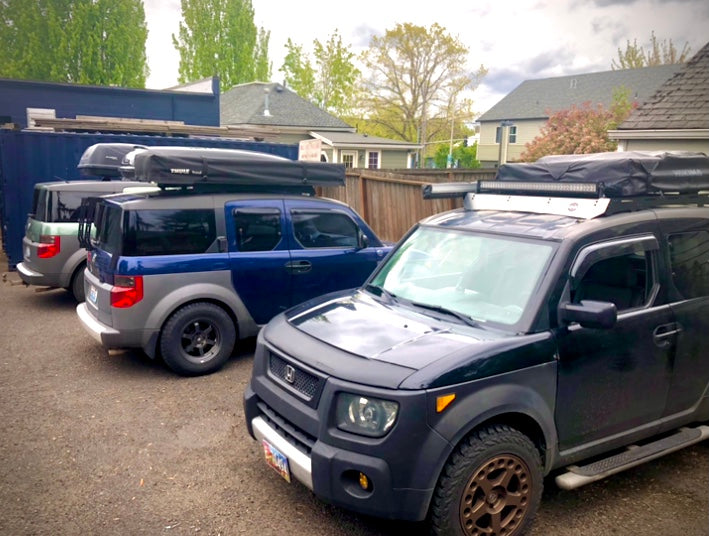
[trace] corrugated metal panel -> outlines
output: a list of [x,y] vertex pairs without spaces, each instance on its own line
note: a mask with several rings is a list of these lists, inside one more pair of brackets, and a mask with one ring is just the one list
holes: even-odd
[[153,136],[34,132],[18,131],[0,131],[0,213],[2,224],[2,242],[11,269],[22,260],[22,241],[27,215],[31,209],[33,188],[36,183],[57,180],[77,180],[81,178],[77,169],[79,159],[87,147],[96,143],[130,143],[148,145],[193,146],[227,148],[251,150],[297,159],[298,146],[272,143],[239,141],[221,138],[184,138]]

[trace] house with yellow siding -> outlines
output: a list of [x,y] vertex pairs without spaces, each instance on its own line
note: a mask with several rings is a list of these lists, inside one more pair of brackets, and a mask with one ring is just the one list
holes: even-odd
[[682,68],[681,64],[580,74],[525,81],[486,112],[479,117],[480,129],[480,140],[478,148],[478,157],[483,167],[492,168],[502,163],[518,161],[525,149],[525,145],[538,136],[551,114],[587,103],[593,106],[600,104],[610,108],[615,92],[622,88],[629,91],[630,100],[641,104],[648,98],[667,80]]

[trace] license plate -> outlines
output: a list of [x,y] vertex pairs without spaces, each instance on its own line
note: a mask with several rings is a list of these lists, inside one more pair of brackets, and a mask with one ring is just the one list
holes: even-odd
[[97,289],[92,285],[90,288],[88,298],[91,303],[95,305],[97,302]]
[[266,440],[262,440],[263,447],[266,463],[271,467],[287,481],[290,483],[291,479],[288,458]]
[[24,258],[29,260],[30,256],[30,248],[29,246],[25,246],[24,253]]

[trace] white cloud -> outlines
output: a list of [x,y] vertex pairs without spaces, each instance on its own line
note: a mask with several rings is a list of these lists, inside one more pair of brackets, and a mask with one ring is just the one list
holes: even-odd
[[[484,112],[525,79],[542,78],[577,73],[609,70],[619,48],[624,49],[627,41],[637,39],[639,44],[647,44],[652,30],[660,40],[669,39],[680,49],[687,41],[695,53],[705,44],[709,36],[709,2],[702,0],[519,0],[512,3],[495,0],[477,0],[466,5],[456,0],[439,0],[435,3],[370,0],[352,2],[272,0],[252,0],[256,25],[271,31],[269,51],[273,66],[273,80],[278,80],[288,38],[310,50],[314,39],[325,41],[337,28],[345,44],[349,44],[356,53],[364,50],[373,34],[381,34],[403,21],[426,27],[436,22],[462,41],[470,50],[469,68],[474,69],[482,63],[490,72],[473,96],[476,110]],[[180,16],[180,0],[144,0],[149,31],[147,49],[151,73],[147,87],[163,88],[177,84],[178,55],[172,45],[171,34],[177,32]]]

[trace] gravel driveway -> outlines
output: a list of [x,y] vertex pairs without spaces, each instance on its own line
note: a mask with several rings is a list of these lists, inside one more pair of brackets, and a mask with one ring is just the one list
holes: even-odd
[[[0,452],[0,534],[204,535],[366,535],[425,534],[422,526],[366,518],[320,503],[302,485],[289,485],[263,463],[259,446],[246,434],[240,398],[250,375],[253,343],[245,345],[221,372],[205,377],[182,378],[133,351],[110,356],[80,328],[69,293],[59,289],[41,293],[17,284],[17,275],[11,272],[0,286],[0,412],[2,416]],[[709,534],[709,441],[573,492],[560,491],[549,480],[532,535],[631,535],[705,536]]]

